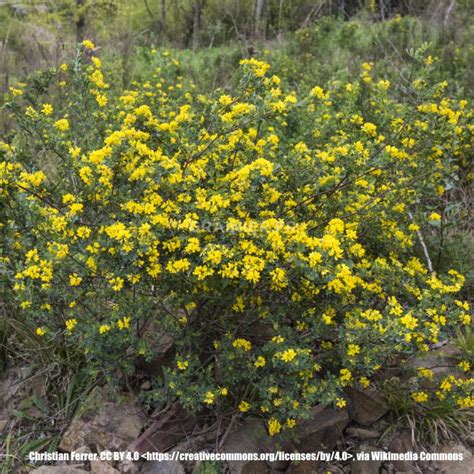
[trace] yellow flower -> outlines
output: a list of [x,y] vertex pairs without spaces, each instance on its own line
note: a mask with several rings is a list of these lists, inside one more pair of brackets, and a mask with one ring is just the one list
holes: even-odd
[[104,324],[99,327],[99,333],[102,334],[103,334],[107,332],[111,329],[110,325]]
[[103,107],[107,104],[108,100],[106,96],[102,94],[97,94],[96,96],[96,100],[97,104],[101,107]]
[[282,426],[278,420],[274,418],[272,418],[269,420],[268,427],[268,431],[271,437],[272,436],[273,436],[281,431],[282,427]]
[[69,280],[70,286],[78,286],[82,282],[82,278],[80,277],[75,273],[69,276]]
[[294,349],[289,349],[281,353],[280,357],[282,361],[286,362],[290,362],[296,357],[297,353]]
[[436,222],[441,220],[441,215],[438,213],[434,212],[429,215],[429,219],[430,221],[434,221]]
[[262,367],[265,366],[266,362],[265,358],[262,356],[258,356],[257,360],[255,361],[254,366],[258,368],[258,367]]
[[362,131],[371,136],[375,137],[377,133],[377,128],[375,124],[369,122],[365,122],[362,127]]
[[345,368],[344,368],[340,370],[340,380],[345,383],[350,381],[352,377],[352,375],[351,371]]
[[77,324],[77,320],[75,319],[69,319],[65,321],[65,324],[68,331],[72,331]]
[[69,123],[67,119],[63,118],[56,121],[54,124],[57,129],[61,131],[65,131],[69,129]]
[[215,400],[215,395],[213,392],[209,391],[207,391],[205,395],[204,402],[205,403],[209,405],[213,404]]
[[245,351],[249,351],[252,349],[252,345],[250,341],[247,340],[242,338],[237,338],[239,339],[234,340],[232,344],[233,346],[234,347],[238,349],[242,349]]
[[42,109],[42,113],[47,116],[51,115],[53,112],[53,107],[51,104],[47,103],[43,105]]
[[118,320],[117,323],[119,330],[121,330],[126,329],[130,327],[131,317],[127,316],[123,317],[123,318]]
[[239,411],[242,412],[247,412],[251,407],[250,403],[249,403],[246,401],[242,401],[239,405]]
[[343,408],[345,407],[347,403],[345,399],[341,398],[337,398],[336,402],[336,406],[342,409]]
[[39,336],[44,336],[46,332],[43,328],[39,327],[37,327],[35,331],[35,333]]
[[289,429],[290,427],[290,429],[295,427],[296,425],[296,420],[289,418],[286,420],[286,424]]
[[233,99],[228,95],[221,95],[219,99],[219,103],[224,106],[230,105],[233,101]]
[[431,379],[433,378],[433,371],[429,369],[421,367],[419,368],[418,369],[418,373],[419,373],[421,377]]
[[353,344],[349,344],[348,346],[347,355],[348,353],[349,357],[353,357],[357,355],[360,351],[360,347],[357,345]]
[[82,43],[82,44],[86,49],[93,50],[95,49],[95,45],[94,44],[91,40],[87,39],[85,39]]
[[415,402],[420,403],[426,402],[428,399],[428,395],[426,392],[420,391],[422,392],[416,392],[412,393],[412,398]]
[[183,371],[187,369],[189,365],[188,361],[184,361],[178,360],[177,362],[177,366],[179,370]]

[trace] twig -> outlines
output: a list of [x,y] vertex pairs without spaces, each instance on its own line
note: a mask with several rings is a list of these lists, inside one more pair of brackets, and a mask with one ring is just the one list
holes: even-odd
[[225,432],[221,438],[219,442],[218,449],[220,450],[224,444],[224,443],[226,439],[230,433],[233,426],[238,415],[234,414],[231,419],[227,428]]
[[[416,232],[420,243],[423,249],[424,254],[427,262],[428,268],[431,274],[433,274],[434,273],[431,260],[429,254],[428,250],[421,233],[419,229]],[[408,212],[408,215],[411,221],[414,222],[414,220],[413,216],[411,212]]]

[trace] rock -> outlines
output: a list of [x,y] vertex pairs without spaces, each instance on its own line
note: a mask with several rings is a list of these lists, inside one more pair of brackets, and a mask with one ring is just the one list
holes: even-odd
[[446,446],[441,448],[436,451],[442,453],[460,453],[463,457],[462,461],[436,461],[435,466],[439,469],[441,473],[446,474],[474,474],[474,459],[473,455],[465,446],[461,445],[457,445],[453,446]]
[[127,450],[131,452],[137,452],[141,453],[150,452],[164,452],[169,450],[175,446],[193,430],[196,425],[196,419],[186,413],[180,404],[176,402],[164,413],[155,421],[138,437],[128,446]]
[[345,433],[349,436],[353,436],[358,438],[359,439],[364,441],[373,439],[377,439],[380,435],[380,433],[376,431],[360,428],[355,427],[351,426],[346,429]]
[[298,440],[295,444],[300,452],[312,452],[320,450],[332,450],[340,437],[349,420],[348,413],[344,410],[337,410],[319,405],[311,409],[311,418],[301,422],[297,429],[296,433]]
[[474,447],[474,434],[468,434],[468,435],[464,437],[463,442],[472,447]]
[[75,417],[61,440],[59,448],[66,451],[73,451],[82,446],[89,446],[94,445],[98,452],[107,449],[118,451],[125,450],[128,445],[138,437],[144,425],[146,420],[139,407],[133,400],[128,400],[123,403],[116,403],[108,399],[107,388],[97,388],[89,397],[88,401],[79,415]]
[[[393,437],[393,438],[388,445],[388,451],[393,453],[397,453],[414,452],[415,450],[413,441],[411,433],[409,430],[403,430]],[[416,468],[414,464],[410,461],[401,460],[399,461],[392,461],[393,465],[397,471],[406,472],[415,472]]]
[[372,424],[383,416],[388,412],[388,408],[384,403],[380,394],[374,389],[367,389],[363,391],[351,388],[347,388],[346,392],[350,400],[349,407],[349,414],[352,420],[356,421],[359,425],[368,426]]
[[[382,463],[381,461],[376,461],[372,460],[368,461],[359,461],[357,460],[352,463],[352,467],[351,474],[378,474]],[[358,451],[358,452],[362,452],[369,453],[376,451],[380,451],[380,448],[375,447],[367,445],[362,445]]]
[[155,354],[154,358],[150,361],[146,360],[140,356],[137,360],[137,368],[142,370],[152,376],[162,376],[163,372],[163,367],[170,363],[173,359],[175,354],[175,346],[172,337],[165,333],[159,323],[155,320],[151,320],[146,327],[142,329],[143,332],[142,337],[152,349]]
[[98,460],[93,460],[90,462],[91,466],[91,472],[95,474],[120,474],[120,471],[119,471],[111,466],[105,462]]
[[330,464],[326,467],[325,465],[324,471],[325,473],[336,474],[343,474],[345,473],[344,469],[340,466],[335,464]]
[[121,462],[119,466],[119,469],[121,473],[128,474],[138,474],[140,471],[139,464],[133,461],[129,460],[124,460],[126,461]]
[[[247,419],[239,429],[228,435],[222,447],[222,452],[229,453],[238,453],[259,452],[263,451],[265,442],[269,437],[267,434],[264,423],[260,420],[254,419]],[[267,466],[265,462],[261,461],[227,461],[230,473],[235,474],[265,474],[267,471]]]
[[55,466],[44,466],[29,472],[32,474],[75,474],[88,473],[85,470],[76,468],[66,465],[57,465]]
[[287,472],[290,474],[312,474],[317,472],[318,462],[316,461],[302,461],[298,462],[295,462],[291,464],[289,469]]
[[185,474],[185,470],[181,463],[175,461],[169,460],[171,461],[158,461],[145,463],[141,471],[142,474]]
[[464,378],[464,375],[462,371],[457,365],[459,361],[457,357],[461,354],[461,350],[453,344],[448,344],[412,358],[407,363],[407,367],[415,370],[422,367],[429,369],[433,372],[433,377],[431,380],[427,378],[421,379],[421,386],[425,388],[436,388],[440,380],[447,376],[452,375],[458,378]]
[[[323,405],[318,405],[311,410],[311,415],[310,419],[300,422],[296,429],[296,439],[295,444],[299,452],[313,452],[321,450],[332,450],[335,446],[349,420],[347,412],[345,411],[328,408]],[[288,471],[293,474],[311,474],[317,471],[320,462],[308,460],[292,463]]]

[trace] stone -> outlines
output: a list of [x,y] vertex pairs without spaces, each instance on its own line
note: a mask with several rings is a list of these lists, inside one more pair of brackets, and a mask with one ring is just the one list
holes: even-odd
[[320,450],[332,450],[336,444],[342,433],[349,421],[348,413],[344,410],[337,410],[319,405],[311,409],[311,418],[300,423],[297,428],[296,434],[297,440],[295,444],[300,452],[312,452]]
[[138,437],[128,446],[127,450],[131,452],[145,453],[146,452],[166,452],[175,446],[192,432],[196,425],[196,419],[188,414],[177,401],[155,421]]
[[119,470],[121,473],[128,474],[137,474],[140,472],[140,468],[138,463],[131,460],[126,460],[122,462],[121,462],[119,466]]
[[[408,430],[404,430],[397,433],[388,444],[388,451],[393,453],[397,453],[414,452],[415,450],[411,432]],[[399,461],[391,461],[391,462],[397,471],[406,472],[416,472],[416,467],[413,462],[409,461],[401,460]]]
[[376,439],[380,436],[380,432],[375,431],[352,426],[347,428],[345,432],[347,436],[352,436],[356,437],[361,440],[365,441],[367,440]]
[[470,450],[468,450],[465,446],[461,445],[456,445],[452,446],[445,446],[435,451],[442,453],[461,453],[463,458],[462,461],[437,461],[434,463],[438,470],[439,468],[440,473],[447,474],[474,474],[474,457]]
[[[222,447],[222,452],[229,453],[263,452],[265,441],[268,436],[263,421],[256,419],[247,419],[240,428],[228,435]],[[261,461],[227,461],[230,474],[263,474],[267,472],[267,466],[265,462]]]
[[141,471],[142,474],[185,474],[184,466],[177,461],[168,460],[170,461],[163,460],[165,461],[157,461],[145,463]]
[[129,444],[139,436],[146,420],[138,405],[131,399],[118,403],[111,401],[107,393],[106,387],[97,389],[91,395],[79,415],[75,417],[61,440],[59,448],[65,451],[73,451],[82,446],[95,446],[97,451],[107,450],[120,451],[125,450]]
[[[351,470],[352,474],[378,474],[380,469],[382,465],[382,461],[377,461],[373,460],[367,461],[361,461],[355,460],[352,464],[352,468]],[[369,453],[376,451],[380,451],[380,448],[368,445],[363,445],[359,448],[358,452],[362,452]]]
[[71,466],[65,465],[57,465],[55,466],[42,466],[29,472],[32,474],[76,474],[87,473],[88,471],[81,469],[75,468]]
[[433,372],[433,379],[424,378],[420,380],[421,385],[423,388],[432,389],[437,387],[440,380],[447,376],[452,375],[458,378],[464,378],[465,376],[461,369],[457,365],[459,361],[458,357],[461,353],[461,350],[453,344],[449,343],[447,344],[412,358],[407,363],[407,367],[416,370],[421,367],[429,369]]
[[[311,417],[307,420],[301,421],[297,426],[295,434],[296,435],[295,446],[299,452],[311,452],[332,450],[335,446],[342,433],[349,421],[348,413],[344,410],[337,410],[320,405],[311,408]],[[290,474],[311,474],[317,472],[320,461],[306,460],[292,463],[288,471]]]
[[352,420],[363,426],[369,426],[378,420],[388,412],[388,408],[383,401],[382,396],[374,389],[367,389],[362,391],[352,388],[348,388],[346,392],[349,398],[349,414]]
[[121,472],[114,468],[110,465],[105,462],[98,460],[93,460],[90,462],[91,466],[91,472],[95,474],[121,474],[119,473]]
[[287,470],[288,474],[313,474],[317,472],[318,462],[316,461],[299,461],[301,462],[296,462],[292,463],[288,471]]
[[151,361],[145,360],[143,356],[138,357],[136,364],[138,369],[145,371],[149,375],[156,377],[161,377],[163,374],[163,367],[169,364],[174,359],[175,351],[175,347],[173,339],[171,336],[165,333],[159,323],[155,320],[151,320],[142,330],[142,337],[149,347],[151,347],[155,355]]

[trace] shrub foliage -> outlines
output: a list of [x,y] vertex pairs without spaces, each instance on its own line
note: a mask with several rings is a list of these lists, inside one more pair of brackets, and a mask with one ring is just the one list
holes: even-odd
[[[442,219],[436,208],[461,159],[471,152],[472,112],[465,103],[445,96],[446,83],[430,83],[431,58],[418,50],[413,60],[426,64],[401,88],[375,76],[373,64],[365,63],[352,82],[332,81],[321,86],[292,88],[285,85],[266,62],[256,59],[242,60],[238,89],[199,94],[191,82],[179,76],[179,63],[166,51],[154,52],[156,69],[148,80],[118,94],[106,81],[99,58],[85,54],[94,46],[85,40],[74,62],[32,77],[29,82],[14,88],[8,106],[18,130],[1,145],[0,187],[4,280],[17,302],[19,314],[39,337],[55,339],[83,351],[90,363],[110,371],[118,367],[131,368],[137,356],[153,357],[153,344],[143,336],[143,326],[152,320],[157,334],[170,334],[176,346],[176,359],[166,370],[158,396],[178,400],[189,410],[220,407],[265,417],[271,435],[292,427],[316,402],[345,406],[344,389],[349,386],[368,387],[391,356],[409,357],[445,339],[453,327],[470,324],[469,308],[459,297],[464,278],[453,269],[443,276],[430,270],[419,244],[422,229]],[[438,397],[462,407],[472,405],[465,379],[454,379],[434,394],[414,390],[414,401],[424,403],[428,397]],[[61,97],[52,105],[47,98],[52,94]]]

